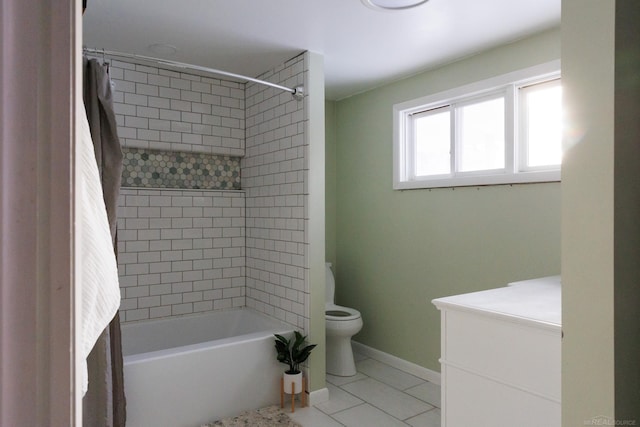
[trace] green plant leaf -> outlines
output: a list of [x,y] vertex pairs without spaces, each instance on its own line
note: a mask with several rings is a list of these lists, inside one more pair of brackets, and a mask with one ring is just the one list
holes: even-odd
[[290,340],[281,335],[275,334],[274,335],[276,339],[275,343],[275,347],[277,351],[277,360],[282,363],[289,365],[289,369],[286,373],[295,373],[300,371],[299,367],[301,363],[307,360],[310,355],[310,352],[317,346],[314,344],[305,346],[301,348],[305,343],[306,337],[298,331],[294,331],[294,335]]
[[303,336],[300,332],[296,331],[294,332],[295,336],[295,341],[293,345],[293,349],[294,351],[298,349],[304,342],[306,340],[306,336]]
[[288,348],[289,344],[289,340],[283,336],[282,335],[274,334],[275,338],[276,336],[277,341],[281,342],[287,346]]
[[294,368],[294,367],[289,347],[291,342],[286,338],[277,334],[273,334],[276,338],[275,342],[275,346],[277,353],[277,360],[281,363],[288,365],[290,370]]
[[297,354],[294,361],[299,364],[302,363],[307,360],[307,359],[310,355],[311,351],[316,347],[315,343],[314,345],[310,345],[305,347],[297,353]]

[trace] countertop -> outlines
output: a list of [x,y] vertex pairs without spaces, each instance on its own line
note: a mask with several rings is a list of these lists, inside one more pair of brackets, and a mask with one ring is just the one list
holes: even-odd
[[431,302],[439,309],[447,308],[473,312],[495,317],[500,317],[519,322],[546,326],[551,329],[560,331],[561,325],[561,291],[560,276],[546,277],[509,283],[508,286],[489,290],[458,295],[435,299]]

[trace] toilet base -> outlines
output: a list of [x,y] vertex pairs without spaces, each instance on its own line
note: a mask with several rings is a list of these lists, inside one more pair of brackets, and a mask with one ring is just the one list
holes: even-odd
[[326,336],[326,372],[331,375],[347,377],[356,375],[357,374],[350,337],[336,337]]

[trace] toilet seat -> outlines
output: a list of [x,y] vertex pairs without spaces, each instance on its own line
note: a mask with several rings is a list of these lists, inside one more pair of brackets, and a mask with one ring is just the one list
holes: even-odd
[[361,318],[360,312],[354,309],[349,307],[345,307],[333,304],[327,304],[325,308],[325,314],[326,320],[333,321],[350,321],[355,320]]

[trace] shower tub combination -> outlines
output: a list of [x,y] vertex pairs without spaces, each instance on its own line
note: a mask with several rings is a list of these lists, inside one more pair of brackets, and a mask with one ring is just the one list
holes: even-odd
[[241,308],[173,318],[138,322],[122,325],[125,387],[127,403],[127,427],[171,427],[196,426],[245,411],[279,403],[279,382],[283,371],[275,356],[273,333],[288,333],[294,330],[291,326],[246,308]]

